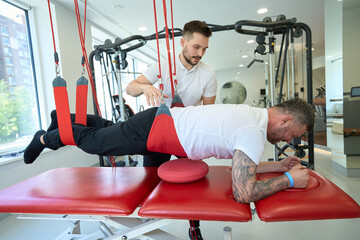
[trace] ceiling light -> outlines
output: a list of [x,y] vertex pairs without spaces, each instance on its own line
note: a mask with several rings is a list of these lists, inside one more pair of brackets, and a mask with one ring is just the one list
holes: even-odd
[[124,6],[119,4],[115,5],[112,7],[116,10],[120,10],[124,8]]
[[240,73],[241,72],[237,72],[238,76]]
[[332,58],[332,55],[328,55],[330,56],[327,56],[327,58]]
[[244,65],[242,64],[240,64],[239,67],[244,67]]
[[313,46],[311,50],[314,51],[315,50]]
[[268,10],[267,8],[262,8],[256,11],[258,12],[256,13],[261,14],[263,14],[269,11]]
[[247,58],[248,56],[247,55],[243,55],[242,58]]
[[268,63],[269,62],[265,62],[266,66]]
[[256,42],[253,40],[249,40],[246,42],[250,44]]
[[142,26],[138,28],[138,30],[143,32],[148,30],[148,28],[144,26]]

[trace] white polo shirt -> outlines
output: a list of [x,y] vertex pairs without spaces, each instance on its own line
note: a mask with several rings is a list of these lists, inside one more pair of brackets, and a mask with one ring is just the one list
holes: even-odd
[[219,159],[231,159],[236,149],[240,150],[243,152],[257,164],[261,161],[265,146],[267,132],[268,114],[266,109],[252,107],[244,104],[237,105],[233,104],[214,104],[216,105],[192,106],[184,108],[171,108],[170,111],[174,121],[175,127],[179,140],[187,155],[191,159],[197,160],[212,157]]
[[[214,71],[207,65],[201,61],[196,65],[189,71],[185,68],[177,56],[176,61],[177,89],[177,91],[183,102],[185,106],[189,106],[200,105],[202,97],[211,97],[216,96],[217,86],[216,75]],[[165,60],[161,62],[161,71],[162,79],[164,86],[164,93],[170,97],[165,100],[167,106],[170,107],[172,99],[170,77],[168,61]],[[157,76],[159,71],[158,62],[148,68],[143,74],[152,84],[155,84],[158,80]]]

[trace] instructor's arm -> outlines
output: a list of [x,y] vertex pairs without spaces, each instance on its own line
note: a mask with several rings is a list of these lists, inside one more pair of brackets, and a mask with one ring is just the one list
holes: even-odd
[[214,104],[215,102],[216,96],[212,96],[214,97],[202,97],[202,99],[203,105],[207,105]]
[[[160,104],[161,97],[161,93],[159,89],[155,88],[152,84],[144,75],[140,75],[140,76],[128,84],[127,88],[126,89],[126,93],[134,97],[138,97],[142,94],[144,94],[147,100],[147,104],[153,106],[159,106]],[[164,94],[164,98],[168,98],[168,96]]]

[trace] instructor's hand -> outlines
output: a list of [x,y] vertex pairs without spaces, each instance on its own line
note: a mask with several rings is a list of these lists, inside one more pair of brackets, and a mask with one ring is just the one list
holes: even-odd
[[[142,87],[143,93],[145,96],[147,100],[147,104],[150,106],[159,106],[161,101],[161,91],[158,89],[152,86],[153,85],[144,84]],[[168,98],[170,97],[164,94],[163,95],[164,98]]]

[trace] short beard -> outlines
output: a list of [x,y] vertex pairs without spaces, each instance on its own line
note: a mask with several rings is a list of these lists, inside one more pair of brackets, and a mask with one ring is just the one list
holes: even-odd
[[193,63],[191,62],[191,58],[187,58],[184,54],[184,58],[187,63],[193,66],[197,65],[197,63]]
[[278,143],[282,141],[282,137],[283,137],[285,133],[289,128],[283,129],[284,128],[280,128],[273,130],[273,131],[268,137],[271,139],[268,139],[269,142],[273,144],[274,144]]
[[[193,66],[197,65],[198,61],[197,63],[192,63],[191,60],[192,56],[191,58],[186,57],[185,52],[185,50],[183,50],[182,54],[184,58],[187,63]],[[200,58],[199,62],[201,59],[201,57],[198,58]]]

